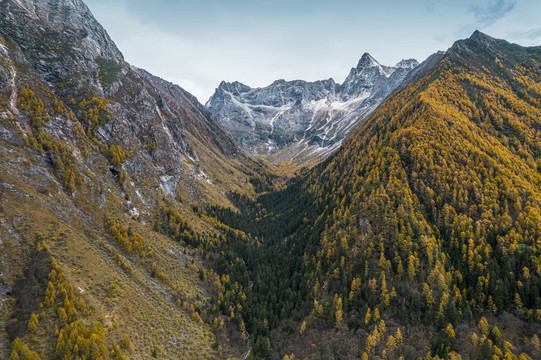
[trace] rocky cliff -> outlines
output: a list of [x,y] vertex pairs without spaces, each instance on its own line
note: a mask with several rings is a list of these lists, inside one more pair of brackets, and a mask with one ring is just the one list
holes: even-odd
[[348,134],[354,129],[398,87],[406,77],[419,63],[415,60],[404,60],[391,67],[380,65],[370,54],[365,53],[341,85],[331,79],[315,82],[278,80],[266,87],[253,89],[238,82],[228,83],[222,82],[205,106],[227,130],[232,137],[246,149],[257,155],[269,155],[273,160],[293,159],[300,163],[314,159],[323,158],[337,149]]

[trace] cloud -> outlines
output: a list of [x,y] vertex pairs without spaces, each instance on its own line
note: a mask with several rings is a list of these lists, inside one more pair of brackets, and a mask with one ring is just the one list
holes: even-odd
[[520,32],[518,32],[514,34],[516,37],[529,39],[531,40],[535,40],[541,38],[541,28],[536,28],[538,29],[533,29],[528,31]]
[[472,6],[469,10],[480,24],[484,26],[488,26],[493,24],[497,21],[502,18],[511,11],[512,11],[516,4],[515,2],[508,3],[504,0],[498,0],[496,1],[490,0],[487,6],[482,7],[480,6]]
[[430,0],[428,4],[426,5],[426,9],[428,12],[432,12],[435,8],[441,5],[443,0]]
[[519,42],[522,46],[538,46],[541,42],[541,28],[535,28],[530,30],[522,31],[523,30],[517,31],[513,31],[509,33],[509,41],[515,41]]

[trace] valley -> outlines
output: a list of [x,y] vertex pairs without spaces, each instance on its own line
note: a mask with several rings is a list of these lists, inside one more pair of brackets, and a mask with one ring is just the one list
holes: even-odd
[[12,360],[31,359],[538,359],[541,349],[541,47],[524,47],[477,32],[422,62],[407,59],[390,68],[380,64],[366,52],[342,85],[331,79],[315,82],[278,80],[265,88],[251,88],[238,82],[222,83],[205,106],[183,88],[127,63],[110,37],[81,0],[2,0],[0,10],[0,357]]

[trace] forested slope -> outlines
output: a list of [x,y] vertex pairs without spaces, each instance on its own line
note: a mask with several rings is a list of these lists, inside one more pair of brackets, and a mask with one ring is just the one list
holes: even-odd
[[[252,248],[256,261],[250,263],[252,255],[233,247],[232,253],[242,254],[254,283],[251,292],[261,286],[267,291],[258,291],[246,313],[253,333],[270,336],[273,349],[282,356],[291,352],[300,357],[333,356],[340,358],[414,358],[425,355],[455,358],[517,358],[540,357],[539,335],[541,328],[541,173],[541,48],[523,48],[476,32],[469,39],[456,42],[436,66],[421,79],[390,98],[356,130],[335,155],[292,183],[285,191],[262,196],[240,216],[226,210],[213,210],[227,224],[258,236],[260,244]],[[279,329],[269,334],[265,316],[279,322]],[[232,267],[229,271],[240,275],[241,269]],[[274,267],[280,270],[279,274],[266,269]],[[264,258],[269,265],[261,269]]]

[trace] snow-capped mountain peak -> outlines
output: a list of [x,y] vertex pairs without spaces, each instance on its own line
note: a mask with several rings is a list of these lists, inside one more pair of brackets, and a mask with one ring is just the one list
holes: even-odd
[[222,81],[216,90],[217,91],[227,92],[237,96],[243,93],[250,91],[251,89],[250,87],[237,81],[235,81],[231,83],[223,81]]
[[381,65],[367,52],[365,52],[360,59],[357,65],[357,69],[363,69],[373,67],[381,67]]
[[222,82],[205,106],[239,143],[254,154],[278,155],[276,160],[287,158],[307,160],[326,156],[339,147],[345,137],[388,96],[395,90],[410,71],[418,65],[417,60],[403,60],[395,66],[383,66],[368,53],[364,53],[343,83],[339,85],[332,79],[309,82],[301,80],[288,81],[280,79],[265,87],[253,89],[243,84],[236,82],[230,83]]
[[419,64],[417,60],[413,59],[403,59],[395,65],[395,68],[409,69],[410,70],[418,66]]

